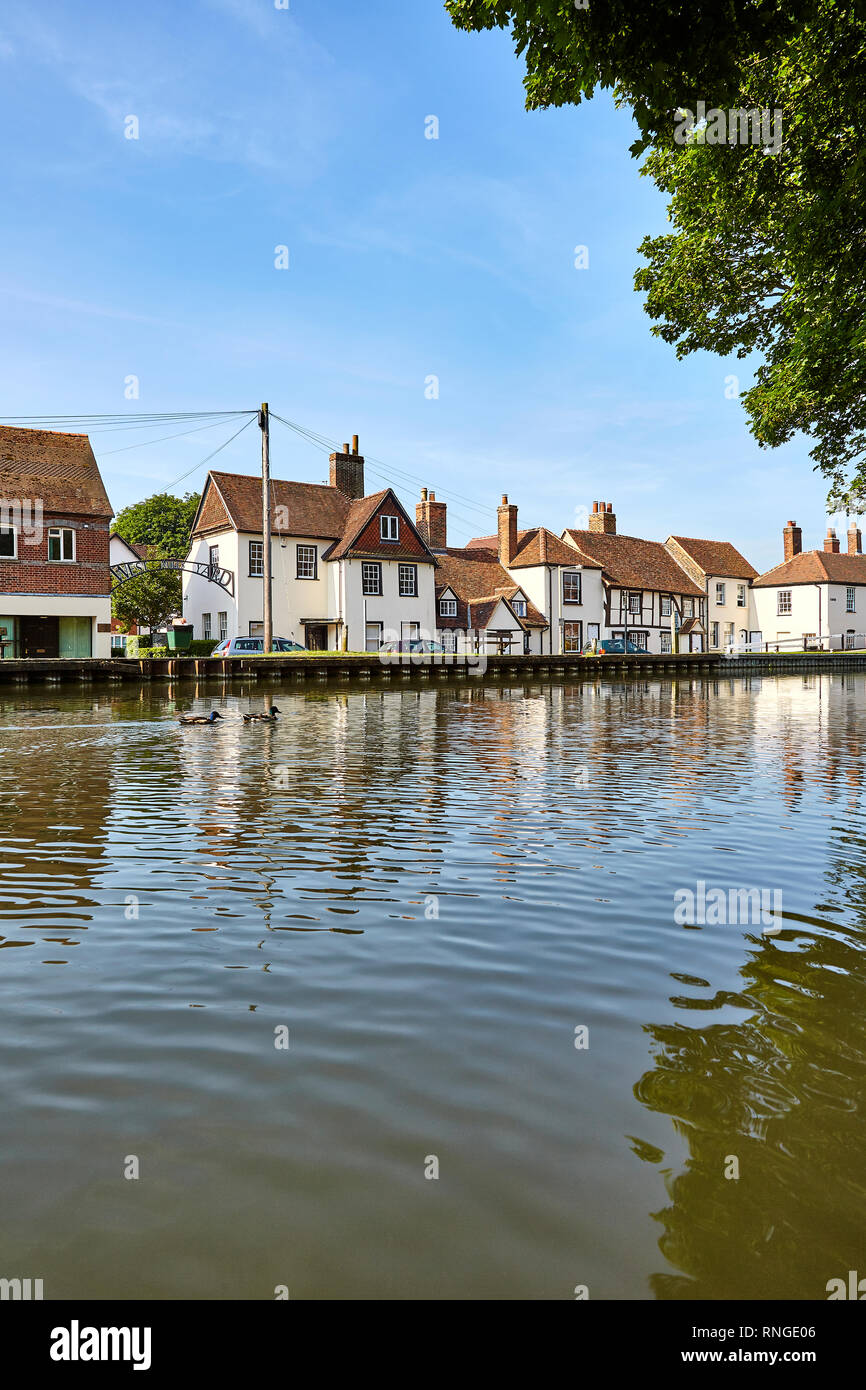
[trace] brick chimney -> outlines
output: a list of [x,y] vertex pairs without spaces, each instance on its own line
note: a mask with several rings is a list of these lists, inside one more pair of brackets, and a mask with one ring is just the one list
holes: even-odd
[[498,556],[500,564],[505,568],[509,567],[517,552],[517,507],[513,504],[509,504],[507,495],[503,495],[501,504],[498,509]]
[[802,529],[798,527],[795,521],[788,521],[783,531],[784,543],[784,560],[788,561],[802,552]]
[[830,553],[840,553],[840,542],[833,528],[828,528],[827,535],[824,541],[824,551]]
[[858,555],[862,553],[862,539],[860,530],[851,522],[847,534],[847,551],[849,555]]
[[331,453],[329,480],[330,485],[355,501],[365,496],[364,468],[364,458],[358,453],[358,435],[353,436],[351,450],[348,443],[344,443],[342,452]]
[[416,506],[416,527],[431,549],[436,550],[445,550],[447,543],[447,503],[436,500],[435,493],[424,487],[421,491],[421,500]]
[[593,511],[589,517],[588,529],[592,532],[599,532],[612,535],[616,535],[616,517],[613,511],[611,503],[593,501]]

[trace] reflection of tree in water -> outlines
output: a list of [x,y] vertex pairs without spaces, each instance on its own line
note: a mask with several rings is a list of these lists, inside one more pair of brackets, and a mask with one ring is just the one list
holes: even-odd
[[[637,1083],[634,1094],[652,1111],[669,1115],[691,1151],[684,1173],[665,1179],[671,1205],[652,1215],[665,1226],[659,1245],[666,1258],[682,1274],[659,1273],[649,1279],[656,1297],[670,1299],[826,1298],[826,1281],[855,1269],[866,1275],[866,960],[856,933],[802,937],[788,931],[773,942],[750,936],[753,951],[742,969],[744,988],[738,995],[720,991],[712,1000],[677,996],[671,1002],[686,1010],[749,1009],[748,1018],[692,1028],[681,1024],[647,1026],[654,1043],[654,1065]],[[726,1156],[738,1156],[740,1180],[724,1178]],[[640,1157],[659,1158],[636,1147]]]

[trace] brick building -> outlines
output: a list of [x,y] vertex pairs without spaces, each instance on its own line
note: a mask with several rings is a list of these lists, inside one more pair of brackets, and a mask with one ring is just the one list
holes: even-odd
[[109,559],[109,538],[112,510],[87,435],[1,426],[0,431],[0,657],[106,657],[110,654],[111,590]]

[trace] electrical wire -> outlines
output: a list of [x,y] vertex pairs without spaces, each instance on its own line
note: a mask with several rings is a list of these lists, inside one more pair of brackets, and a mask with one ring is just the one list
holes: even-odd
[[191,469],[172,482],[166,485],[165,491],[169,491],[202,467],[237,438],[246,429],[256,420],[256,412],[253,413],[237,431]]

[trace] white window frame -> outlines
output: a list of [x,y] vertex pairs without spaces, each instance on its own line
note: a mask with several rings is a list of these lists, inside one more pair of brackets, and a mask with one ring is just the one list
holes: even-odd
[[717,620],[711,623],[711,647],[716,650],[720,644],[720,624]]
[[214,545],[210,545],[208,550],[209,558],[209,567],[213,570],[219,569],[219,544]]
[[792,589],[779,589],[777,592],[777,616],[786,615],[791,615],[792,611]]
[[[380,652],[382,641],[382,630],[383,626],[382,622],[372,621],[367,621],[365,625],[365,650],[368,652]],[[371,638],[371,630],[375,630],[375,635]]]
[[[563,572],[562,577],[562,600],[563,604],[575,605],[582,605],[582,576],[580,571],[576,570],[568,570]],[[568,597],[567,589],[576,580],[577,598]]]
[[439,603],[439,613],[441,617],[457,617],[457,602],[456,598],[440,598]]
[[16,527],[11,525],[2,528],[2,534],[7,535],[11,534],[12,538],[12,555],[0,554],[0,563],[5,561],[18,559],[18,531]]
[[[250,540],[248,544],[249,548],[248,553],[248,561],[249,577],[263,577],[264,573],[264,543],[258,541]],[[254,548],[257,548],[257,567],[254,567]]]
[[[49,563],[67,564],[76,561],[76,540],[74,528],[55,526],[48,528],[48,559]],[[51,541],[56,539],[59,543],[60,554],[54,559],[51,555]],[[67,556],[62,553],[65,548],[65,539],[68,535],[71,539],[71,555]]]
[[212,635],[212,616],[210,612],[202,613],[202,640],[213,640]]
[[660,594],[660,617],[670,617],[672,614],[672,596],[669,594]]
[[851,613],[856,612],[856,586],[846,586],[846,612]]
[[682,614],[683,618],[694,617],[694,599],[690,597],[683,597]]
[[664,654],[672,652],[672,635],[670,631],[666,629],[662,629],[660,633],[660,652]]
[[218,612],[217,613],[217,621],[219,636],[219,641],[222,642],[226,640],[228,636],[228,615],[227,611]]
[[[308,581],[317,579],[317,573],[318,551],[315,545],[298,543],[296,547],[296,580]],[[303,573],[303,569],[311,568],[311,573]]]
[[[400,563],[398,573],[398,585],[400,597],[418,597],[418,568],[416,564],[406,563]],[[411,584],[411,588],[404,588],[404,576],[407,577]]]
[[[374,562],[362,561],[362,592],[365,597],[378,597],[382,595],[382,567],[380,562]],[[369,587],[368,580],[375,581],[376,588]]]
[[380,517],[380,539],[387,542],[392,543],[399,541],[399,516],[391,514],[382,514]]
[[456,653],[457,647],[457,635],[455,629],[447,629],[442,632],[442,648],[446,652]]
[[715,585],[715,591],[716,595],[715,600],[716,606],[724,606],[726,602],[726,587],[724,581],[717,581]]
[[511,601],[511,606],[517,617],[526,618],[527,606],[527,602],[525,598],[516,598]]
[[628,591],[628,606],[627,611],[629,615],[642,615],[642,591]]
[[737,606],[743,608],[747,607],[747,586],[743,583],[739,583],[737,587]]

